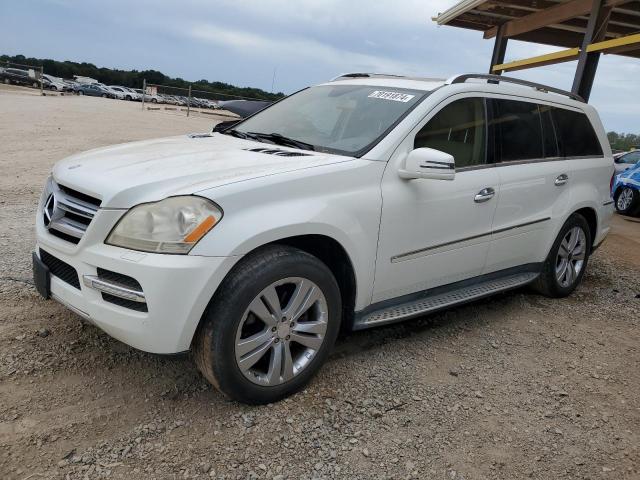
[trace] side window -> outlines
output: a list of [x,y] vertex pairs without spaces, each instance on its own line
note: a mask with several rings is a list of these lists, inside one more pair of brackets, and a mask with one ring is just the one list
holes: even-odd
[[591,156],[599,156],[603,155],[602,148],[594,130],[588,118],[584,113],[558,108],[554,108],[552,112],[558,140],[561,156],[568,157]]
[[443,108],[415,135],[414,148],[431,148],[445,152],[454,157],[456,168],[478,165],[486,163],[486,120],[484,99],[480,98],[465,98],[451,103]]
[[[495,144],[497,161],[505,162],[522,160],[539,159],[544,157],[543,144],[542,123],[540,111],[537,104],[528,102],[496,99],[492,103],[493,117],[491,122],[494,128],[496,139]],[[550,145],[552,156],[554,152]]]
[[634,164],[640,161],[640,151],[638,152],[634,152],[627,154],[622,157],[623,163],[628,164]]
[[553,107],[547,105],[539,104],[538,107],[540,113],[543,133],[543,152],[545,158],[552,158],[560,156],[555,130],[552,118],[552,111]]

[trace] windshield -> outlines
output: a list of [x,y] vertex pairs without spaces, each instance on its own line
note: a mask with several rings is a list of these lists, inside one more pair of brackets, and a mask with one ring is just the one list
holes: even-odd
[[360,156],[366,152],[424,98],[427,92],[399,88],[356,85],[324,85],[306,89],[283,100],[247,119],[229,132],[240,132],[244,134],[260,134],[257,138],[278,143],[278,136],[304,144],[308,144],[310,149],[332,153]]

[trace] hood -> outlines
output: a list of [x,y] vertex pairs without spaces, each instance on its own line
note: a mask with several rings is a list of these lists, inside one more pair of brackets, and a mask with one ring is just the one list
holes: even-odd
[[102,208],[129,208],[139,203],[159,200],[173,195],[190,194],[232,183],[288,172],[353,160],[348,157],[294,149],[265,143],[250,141],[215,133],[217,134],[189,135],[123,144],[91,150],[67,158],[57,163],[52,171],[55,182],[102,200]]

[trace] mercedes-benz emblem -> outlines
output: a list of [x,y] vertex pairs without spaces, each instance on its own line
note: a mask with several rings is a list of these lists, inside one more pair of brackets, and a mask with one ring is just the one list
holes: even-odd
[[45,226],[48,228],[54,218],[57,206],[57,202],[54,193],[51,193],[45,202],[43,210],[44,222]]

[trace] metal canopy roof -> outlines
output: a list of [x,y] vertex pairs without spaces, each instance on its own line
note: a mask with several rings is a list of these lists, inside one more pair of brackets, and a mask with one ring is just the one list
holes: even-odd
[[[433,18],[438,24],[483,31],[485,38],[494,38],[502,25],[502,33],[506,38],[568,48],[581,47],[588,28],[589,17],[592,10],[593,0],[465,0]],[[640,1],[620,0],[604,0],[601,6],[610,11],[608,21],[603,26],[606,30],[600,34],[600,41],[619,40],[640,34]],[[603,53],[609,53],[640,58],[640,43],[619,41],[610,48],[602,49]]]

